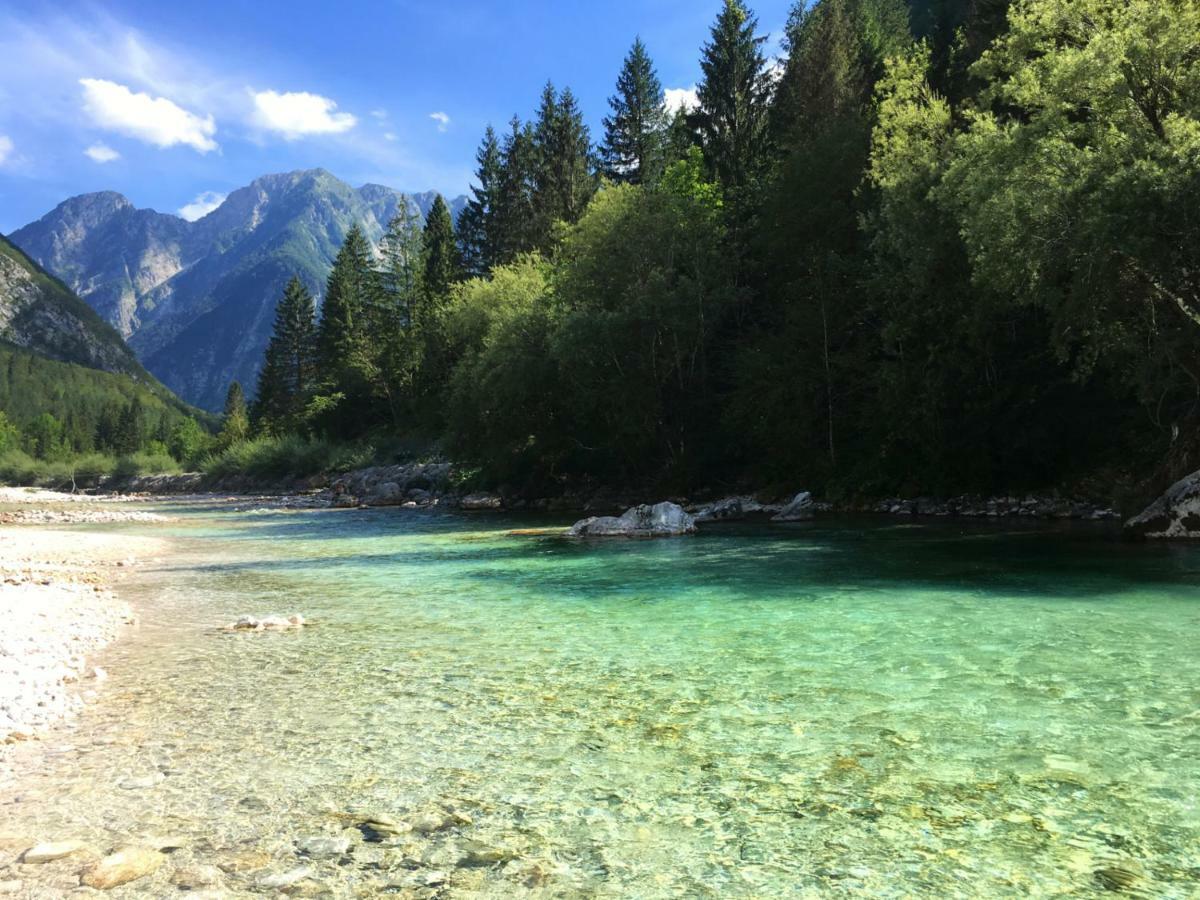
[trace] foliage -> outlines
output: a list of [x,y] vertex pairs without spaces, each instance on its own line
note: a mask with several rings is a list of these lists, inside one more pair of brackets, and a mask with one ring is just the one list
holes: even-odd
[[665,143],[668,120],[663,88],[644,43],[638,37],[627,56],[616,85],[617,93],[609,99],[610,115],[604,119],[605,137],[600,149],[604,175],[613,182],[638,184],[654,182],[664,165]]

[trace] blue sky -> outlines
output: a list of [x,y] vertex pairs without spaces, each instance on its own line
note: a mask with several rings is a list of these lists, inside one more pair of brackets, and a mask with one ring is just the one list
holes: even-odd
[[[501,127],[515,113],[530,116],[546,79],[576,91],[596,137],[623,57],[637,34],[647,43],[666,88],[687,91],[699,77],[698,57],[721,0],[617,0],[603,4],[546,0],[332,3],[214,0],[175,2],[38,3],[8,0],[0,8],[0,232],[7,233],[39,217],[70,195],[105,189],[119,190],[139,206],[196,216],[228,192],[262,174],[321,166],[356,185],[371,181],[413,191],[435,189],[452,196],[467,190],[480,137],[489,122]],[[774,48],[792,0],[762,0],[753,6]]]

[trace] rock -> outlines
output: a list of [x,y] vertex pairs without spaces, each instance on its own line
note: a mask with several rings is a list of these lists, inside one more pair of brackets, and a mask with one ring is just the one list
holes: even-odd
[[358,827],[366,841],[374,843],[379,843],[389,836],[395,836],[412,831],[412,826],[406,823],[400,822],[385,813],[372,814],[359,823]]
[[181,867],[172,874],[170,880],[173,885],[188,891],[220,885],[222,873],[216,866],[196,863],[192,863]]
[[154,787],[163,781],[166,777],[160,772],[156,772],[142,777],[129,777],[122,779],[118,782],[118,787],[124,790],[146,790]]
[[472,824],[472,819],[464,813],[439,811],[424,814],[412,822],[412,831],[421,834],[429,834],[449,829],[458,826]]
[[80,851],[86,846],[83,841],[68,841],[39,844],[25,851],[20,861],[27,864],[34,864],[45,863],[70,856]]
[[517,857],[513,851],[502,848],[489,847],[477,842],[470,842],[464,849],[464,855],[456,862],[459,868],[486,868],[513,860]]
[[750,510],[747,502],[748,498],[738,497],[729,497],[701,507],[695,512],[695,518],[698,523],[713,521],[734,521],[744,519]]
[[303,839],[298,845],[299,852],[314,859],[323,859],[340,857],[349,852],[351,842],[349,838],[343,837],[332,837],[316,836]]
[[18,880],[2,880],[0,883],[0,895],[15,894],[19,893],[23,886],[22,882]]
[[464,496],[460,502],[460,507],[464,510],[493,510],[500,509],[503,504],[502,499],[497,495],[486,493],[475,493]]
[[218,866],[223,871],[231,874],[262,869],[269,865],[272,861],[272,856],[263,851],[255,850],[246,850],[234,854],[219,862]]
[[777,522],[790,522],[807,520],[812,518],[814,514],[814,504],[810,492],[801,492],[776,515],[771,520]]
[[664,502],[652,506],[642,505],[631,508],[619,517],[592,517],[576,523],[567,534],[573,537],[660,537],[693,534],[696,530],[696,520],[675,503]]
[[85,871],[81,877],[81,883],[86,886],[104,890],[119,886],[152,874],[160,868],[165,858],[162,854],[149,848],[135,846],[122,848],[107,856]]
[[313,871],[307,867],[298,867],[281,873],[270,873],[259,877],[255,883],[260,887],[271,889],[281,889],[289,887],[310,877]]
[[260,619],[250,616],[242,616],[234,624],[223,627],[223,631],[283,631],[303,628],[306,624],[304,617],[297,614],[289,617],[277,616],[270,616]]
[[404,494],[399,484],[393,481],[377,484],[366,497],[365,502],[368,506],[391,506],[401,504],[405,499]]
[[1178,538],[1195,539],[1200,538],[1200,470],[1178,481],[1144,511],[1127,522],[1123,528],[1128,536],[1151,538]]

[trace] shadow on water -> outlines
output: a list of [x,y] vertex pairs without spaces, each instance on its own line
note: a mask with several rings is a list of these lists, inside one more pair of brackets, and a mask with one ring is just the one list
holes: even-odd
[[[456,579],[586,599],[647,592],[662,600],[698,587],[720,587],[732,598],[790,601],[817,593],[827,596],[867,590],[951,591],[970,596],[1046,596],[1066,600],[1111,599],[1152,586],[1179,585],[1181,600],[1200,596],[1200,548],[1183,545],[1126,543],[1113,526],[1090,523],[1050,523],[919,520],[903,522],[877,517],[826,517],[796,526],[744,523],[710,526],[693,538],[646,541],[578,541],[555,535],[516,535],[514,531],[567,525],[563,517],[397,510],[230,512],[227,507],[216,516],[204,510],[206,535],[239,545],[238,561],[207,563],[200,570],[241,577],[314,571],[327,576],[374,577],[382,570],[419,578],[423,568],[438,577],[450,562]],[[280,542],[312,548],[310,553],[280,555],[273,549]]]

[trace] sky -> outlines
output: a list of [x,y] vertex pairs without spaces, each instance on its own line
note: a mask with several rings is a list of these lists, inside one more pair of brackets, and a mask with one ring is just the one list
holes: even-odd
[[[562,0],[378,0],[335,3],[220,0],[186,3],[109,0],[103,4],[6,0],[0,7],[0,234],[39,218],[69,196],[100,190],[118,190],[136,205],[195,218],[214,208],[227,193],[265,174],[320,166],[356,186],[373,181],[407,191],[437,190],[454,197],[468,189],[482,132],[490,122],[501,129],[514,114],[530,117],[547,80],[576,92],[596,139],[624,56],[637,35],[646,43],[671,101],[683,103],[699,78],[699,56],[721,0],[614,0],[601,4]],[[752,5],[774,54],[792,0],[760,0]]]

